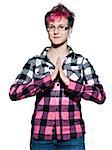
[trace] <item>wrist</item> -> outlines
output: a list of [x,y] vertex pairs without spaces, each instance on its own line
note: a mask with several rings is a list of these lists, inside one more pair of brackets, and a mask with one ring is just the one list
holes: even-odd
[[60,72],[60,76],[66,86],[68,86],[70,81],[70,80],[64,73],[62,69]]
[[65,83],[66,86],[68,86],[70,82],[69,78],[66,78]]

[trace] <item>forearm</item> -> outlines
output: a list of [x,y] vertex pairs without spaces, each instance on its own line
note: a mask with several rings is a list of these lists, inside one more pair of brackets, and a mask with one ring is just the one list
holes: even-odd
[[94,101],[95,102],[99,104],[103,104],[105,100],[106,96],[102,86],[101,84],[91,85],[92,86],[88,85],[83,85],[74,81],[70,80],[68,87],[67,87],[69,91],[77,95],[78,96],[79,96],[85,99],[86,100]]
[[14,101],[19,100],[24,98],[33,96],[40,91],[39,87],[34,85],[34,84],[33,80],[32,82],[24,84],[17,83],[12,85],[9,92],[10,99]]
[[70,80],[64,73],[61,67],[60,69],[60,76],[63,82],[66,86],[68,86],[70,82]]
[[51,79],[50,75],[47,76],[42,79],[35,79],[30,82],[31,83],[21,84],[18,82],[17,83],[12,85],[9,92],[10,99],[14,101],[19,100],[24,98],[33,96],[39,93],[40,92],[44,92],[44,90],[45,90],[52,87],[53,85],[53,83]]

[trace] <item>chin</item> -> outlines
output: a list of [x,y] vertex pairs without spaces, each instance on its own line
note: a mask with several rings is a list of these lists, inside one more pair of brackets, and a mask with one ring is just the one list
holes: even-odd
[[53,45],[58,45],[62,43],[63,42],[52,42]]
[[63,41],[59,39],[52,40],[52,43],[55,44],[59,44],[63,42]]
[[60,41],[56,40],[50,40],[52,45],[53,46],[57,47],[62,45],[67,42],[67,38],[66,40],[58,40]]
[[66,42],[57,43],[53,43],[52,41],[52,47],[57,48],[64,44]]

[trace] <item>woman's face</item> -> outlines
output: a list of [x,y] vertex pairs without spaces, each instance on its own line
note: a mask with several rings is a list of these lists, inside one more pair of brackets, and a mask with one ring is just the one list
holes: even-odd
[[48,27],[48,36],[52,44],[57,45],[61,45],[63,43],[67,42],[68,37],[72,29],[69,27],[68,26],[68,19],[64,17],[60,18],[62,19],[59,18],[52,22],[49,22]]

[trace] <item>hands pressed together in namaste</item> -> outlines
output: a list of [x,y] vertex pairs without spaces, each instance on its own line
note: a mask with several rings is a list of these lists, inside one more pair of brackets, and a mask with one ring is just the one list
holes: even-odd
[[64,74],[62,67],[61,59],[59,58],[58,57],[56,64],[55,69],[53,73],[51,75],[52,80],[54,80],[56,77],[59,71],[59,73],[60,77],[64,83],[64,84],[68,86],[70,81],[68,77]]

